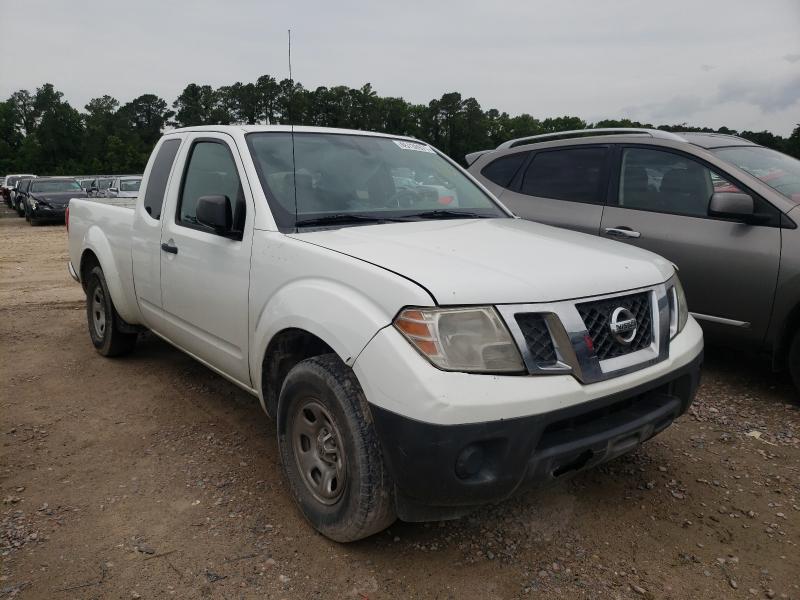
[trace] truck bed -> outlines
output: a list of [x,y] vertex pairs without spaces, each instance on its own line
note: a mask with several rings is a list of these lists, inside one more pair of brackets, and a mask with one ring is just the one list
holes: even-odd
[[119,314],[135,323],[136,311],[126,300],[134,298],[131,247],[136,198],[75,198],[70,200],[68,230],[70,262],[76,271],[80,271],[85,253],[91,251],[102,260],[101,265]]

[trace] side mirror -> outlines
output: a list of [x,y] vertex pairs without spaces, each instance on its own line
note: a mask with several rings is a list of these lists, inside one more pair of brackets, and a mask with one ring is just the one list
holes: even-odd
[[737,219],[744,222],[751,222],[755,216],[754,202],[752,197],[747,194],[739,192],[717,192],[712,195],[708,211],[708,215],[713,216]]
[[109,193],[118,193],[119,190],[117,188],[113,187],[109,187],[108,190]]
[[196,206],[196,216],[197,222],[213,229],[217,234],[224,235],[230,235],[232,231],[232,225],[233,221],[231,201],[226,195],[209,195],[198,198]]

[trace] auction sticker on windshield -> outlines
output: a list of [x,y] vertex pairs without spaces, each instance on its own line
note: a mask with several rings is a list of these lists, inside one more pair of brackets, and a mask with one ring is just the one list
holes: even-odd
[[435,153],[431,147],[425,144],[410,142],[405,141],[393,140],[396,145],[403,149],[408,150],[412,150],[431,153]]

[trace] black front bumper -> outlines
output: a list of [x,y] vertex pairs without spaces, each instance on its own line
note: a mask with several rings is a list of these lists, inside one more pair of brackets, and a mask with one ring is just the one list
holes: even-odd
[[436,520],[457,517],[479,505],[507,498],[521,487],[545,485],[624,454],[665,429],[689,408],[698,387],[702,353],[689,364],[660,378],[624,392],[541,415],[481,423],[458,425],[437,425],[413,420],[371,405],[372,416],[381,441],[384,456],[396,486],[398,516],[405,521]]
[[65,220],[66,207],[43,207],[41,206],[36,209],[29,212],[29,217],[32,221],[39,222],[64,222]]

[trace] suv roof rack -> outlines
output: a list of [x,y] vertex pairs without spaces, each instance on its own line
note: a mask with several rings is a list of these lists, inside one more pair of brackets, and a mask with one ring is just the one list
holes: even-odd
[[653,138],[665,139],[685,142],[685,139],[679,135],[671,132],[656,129],[642,128],[597,128],[595,129],[585,129],[555,132],[530,136],[509,140],[498,146],[497,150],[507,149],[552,138],[571,137],[588,137],[594,135],[623,135],[628,134],[647,135]]

